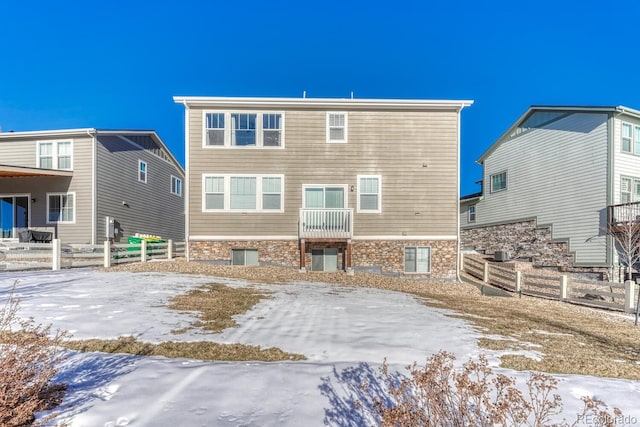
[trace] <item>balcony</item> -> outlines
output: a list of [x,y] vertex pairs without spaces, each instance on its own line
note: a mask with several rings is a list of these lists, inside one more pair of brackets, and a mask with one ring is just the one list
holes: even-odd
[[628,227],[630,223],[640,223],[640,202],[635,202],[633,203],[628,203],[608,206],[607,211],[607,223],[609,231],[615,232]]
[[299,238],[306,238],[331,239],[348,239],[352,237],[353,217],[353,209],[335,209],[331,208],[323,209],[308,209],[304,208],[300,209],[299,226]]

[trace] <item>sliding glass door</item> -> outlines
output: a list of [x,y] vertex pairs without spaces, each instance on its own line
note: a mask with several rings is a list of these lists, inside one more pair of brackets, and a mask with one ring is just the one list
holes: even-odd
[[17,238],[20,230],[25,229],[29,227],[29,196],[7,196],[0,196],[0,238]]

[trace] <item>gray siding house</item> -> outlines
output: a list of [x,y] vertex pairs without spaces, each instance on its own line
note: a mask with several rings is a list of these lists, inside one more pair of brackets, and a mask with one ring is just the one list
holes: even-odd
[[119,233],[116,239],[137,233],[157,235],[167,239],[184,240],[184,201],[183,192],[184,170],[155,132],[87,129],[62,130],[0,133],[0,238],[17,238],[22,230],[48,231],[65,243],[97,244],[107,239],[107,217],[112,218],[119,223]]
[[390,274],[404,274],[443,278],[455,277],[457,266],[459,183],[459,145],[460,111],[472,101],[389,100],[351,99],[174,97],[175,102],[185,105],[187,218],[186,231],[189,259],[244,265],[275,264],[316,271],[326,271],[359,269]]
[[606,276],[617,276],[618,260],[612,240],[607,233],[608,215],[617,205],[640,201],[640,111],[624,107],[588,107],[532,106],[476,161],[483,166],[482,192],[462,198],[460,211],[463,245],[492,253],[497,250],[507,250],[512,257],[530,258],[539,266],[557,267],[571,271],[598,272]]

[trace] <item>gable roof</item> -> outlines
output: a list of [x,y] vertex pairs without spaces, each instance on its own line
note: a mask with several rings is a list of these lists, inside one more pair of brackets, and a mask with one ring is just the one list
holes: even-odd
[[124,139],[130,143],[138,146],[143,149],[150,149],[150,145],[155,145],[163,151],[170,162],[173,163],[183,175],[185,170],[154,130],[113,130],[90,128],[79,128],[77,129],[66,129],[12,132],[0,132],[0,143],[2,140],[21,139],[28,139],[39,138],[84,136],[97,137],[103,135],[124,137]]
[[555,106],[533,105],[527,109],[525,113],[521,116],[475,161],[479,164],[482,164],[486,158],[498,148],[502,143],[530,127],[541,126],[562,118],[574,113],[604,113],[617,115],[624,114],[635,117],[640,119],[640,111],[622,106]]

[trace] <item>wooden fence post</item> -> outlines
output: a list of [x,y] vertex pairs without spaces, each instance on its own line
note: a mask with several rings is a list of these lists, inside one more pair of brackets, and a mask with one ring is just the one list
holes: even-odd
[[108,269],[111,265],[111,255],[110,251],[111,249],[109,240],[105,240],[103,245],[104,247],[104,267]]
[[61,243],[60,239],[53,239],[52,244],[52,270],[60,270],[61,264]]
[[173,240],[171,239],[170,238],[167,242],[167,258],[169,259],[173,259]]
[[515,288],[515,292],[519,293],[521,292],[522,280],[522,272],[520,271],[516,271]]
[[464,258],[465,254],[463,253],[461,253],[460,256],[460,271],[464,271]]
[[484,269],[483,276],[483,280],[485,283],[489,283],[489,264],[488,262],[484,262]]
[[637,295],[636,288],[636,283],[630,280],[624,281],[625,289],[625,300],[624,307],[625,311],[631,313],[635,312],[636,308],[636,299]]
[[147,241],[143,239],[141,241],[140,252],[141,262],[147,262]]
[[563,300],[561,301],[567,300],[568,296],[568,279],[566,275],[562,275],[560,279],[560,300]]

